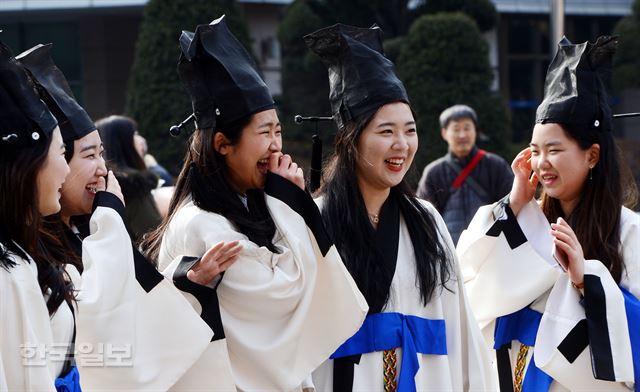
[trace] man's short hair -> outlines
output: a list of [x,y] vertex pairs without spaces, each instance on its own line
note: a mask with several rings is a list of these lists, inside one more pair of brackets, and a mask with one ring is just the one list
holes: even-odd
[[442,128],[446,128],[451,121],[456,121],[462,119],[469,119],[473,121],[475,127],[477,128],[477,116],[475,111],[470,107],[466,105],[459,104],[450,107],[446,109],[440,114],[439,121]]

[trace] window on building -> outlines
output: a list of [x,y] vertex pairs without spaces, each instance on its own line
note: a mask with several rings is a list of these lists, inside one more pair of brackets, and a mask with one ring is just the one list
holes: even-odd
[[18,22],[10,23],[0,22],[0,28],[3,42],[9,46],[16,55],[38,44],[54,43],[52,50],[52,55],[56,64],[64,74],[77,100],[82,104],[82,76],[79,31],[78,22],[59,21],[61,22]]

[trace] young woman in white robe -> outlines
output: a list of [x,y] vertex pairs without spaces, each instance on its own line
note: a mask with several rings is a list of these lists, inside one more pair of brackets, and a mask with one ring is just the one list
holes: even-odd
[[[334,155],[326,172],[318,201],[321,206],[323,220],[346,266],[367,299],[370,309],[363,327],[314,372],[313,378],[316,388],[321,391],[453,391],[494,390],[489,354],[468,304],[452,241],[441,217],[431,203],[415,198],[404,179],[418,148],[416,123],[402,84],[393,73],[393,64],[382,55],[379,28],[365,29],[336,25],[305,36],[307,43],[329,66],[332,104],[338,102],[334,109],[334,119],[340,119]],[[344,105],[354,118],[348,120]]]
[[[72,288],[39,247],[37,234],[41,217],[55,213],[60,209],[59,190],[69,170],[64,157],[65,148],[57,122],[40,99],[23,69],[13,58],[9,49],[0,41],[0,185],[0,302],[0,390],[54,390],[55,379],[63,375],[64,359],[57,361],[46,360],[46,348],[51,349],[54,342],[62,343],[66,348],[72,337],[73,319],[68,303],[73,297]],[[54,332],[51,323],[59,324],[61,328]]]
[[[122,219],[124,208],[121,191],[113,174],[109,173],[106,192],[100,138],[91,121],[75,102],[62,75],[48,57],[48,47],[38,46],[31,54],[48,61],[20,58],[47,69],[44,75],[34,70],[29,75],[47,76],[49,89],[53,80],[56,88],[50,96],[40,84],[39,91],[63,124],[64,133],[57,126],[52,134],[32,132],[33,126],[5,103],[2,112],[2,178],[3,190],[1,220],[2,236],[0,281],[0,390],[68,391],[91,390],[167,390],[176,382],[207,348],[213,332],[197,313],[191,309],[181,293],[149,264],[135,255]],[[63,234],[42,230],[40,217],[55,214],[61,210],[61,204],[65,205],[65,217],[78,212],[93,213],[89,222],[89,235],[80,245],[82,262],[70,264],[74,250],[63,247],[57,237]],[[23,94],[29,93],[31,113],[51,115],[35,92],[34,83],[39,81],[27,77],[21,65],[11,58],[8,50],[2,45],[2,81],[10,85],[19,79]],[[218,273],[220,245],[189,274],[194,281],[208,282]],[[43,145],[20,149],[21,138],[32,138]],[[86,178],[91,177],[92,198],[74,196],[88,194]],[[73,153],[65,151],[62,134],[69,136],[66,141]],[[64,159],[70,155],[72,171]],[[55,98],[65,100],[58,108]],[[175,328],[183,330],[184,334],[175,335]],[[61,193],[66,193],[66,201],[61,203]],[[43,156],[49,143],[49,157]],[[12,141],[12,133],[16,133],[17,142]],[[22,196],[34,194],[35,200]]]
[[343,265],[335,248],[328,240],[317,208],[305,187],[302,170],[282,151],[281,127],[272,98],[246,51],[227,29],[222,17],[207,25],[198,26],[195,33],[184,32],[181,39],[182,53],[179,72],[191,95],[197,127],[191,139],[184,165],[177,182],[168,217],[157,231],[151,234],[144,245],[150,258],[157,258],[160,269],[172,277],[218,241],[239,241],[242,247],[237,260],[214,285],[199,286],[197,295],[190,298],[194,306],[218,325],[211,348],[191,370],[179,385],[187,388],[193,380],[209,380],[209,390],[266,390],[289,391],[310,387],[310,373],[360,327],[367,310],[366,303]]
[[[512,164],[515,180],[510,195],[494,205],[482,207],[461,237],[457,250],[460,256],[472,307],[487,339],[496,350],[497,366],[502,391],[619,390],[637,390],[640,379],[640,301],[640,217],[624,206],[625,196],[632,195],[634,186],[627,186],[621,173],[618,151],[612,134],[612,119],[606,92],[598,74],[607,65],[602,59],[610,59],[616,40],[606,38],[594,44],[573,45],[565,39],[560,43],[558,52],[548,71],[544,102],[539,107],[530,145],[518,154]],[[542,196],[537,202],[534,197],[538,182],[542,185]]]

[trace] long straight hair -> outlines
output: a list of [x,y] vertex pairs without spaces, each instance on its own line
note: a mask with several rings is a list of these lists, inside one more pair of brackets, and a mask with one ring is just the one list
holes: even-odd
[[254,117],[249,115],[221,129],[216,130],[210,129],[197,130],[192,134],[181,171],[176,182],[175,190],[171,199],[167,216],[158,228],[144,237],[141,246],[149,260],[157,261],[164,233],[180,207],[190,197],[199,208],[222,215],[234,224],[238,230],[259,246],[264,246],[273,252],[279,252],[272,242],[276,230],[275,225],[267,209],[263,190],[256,189],[247,191],[248,210],[244,205],[236,191],[232,188],[228,175],[228,169],[224,157],[213,148],[213,140],[215,133],[220,132],[234,145],[238,143],[244,130]]
[[119,170],[132,169],[142,171],[147,170],[144,161],[135,148],[134,140],[134,136],[137,129],[137,123],[132,119],[125,116],[113,115],[101,119],[96,122],[96,127],[98,130],[104,146],[104,150],[105,160]]
[[[28,261],[30,256],[34,261],[37,267],[40,288],[43,295],[48,294],[47,307],[50,315],[54,314],[63,301],[74,301],[73,287],[64,270],[64,266],[51,256],[39,233],[42,223],[42,218],[38,208],[38,197],[37,176],[46,163],[52,139],[50,136],[45,142],[38,143],[32,147],[20,148],[15,152],[11,159],[0,163],[0,199],[0,240],[4,246],[0,251],[0,267],[9,270],[16,265],[9,254],[10,252]],[[38,126],[26,119],[13,118],[4,120],[17,123],[11,125],[25,129],[33,129]]]
[[[383,277],[395,271],[385,271],[384,263],[380,262],[381,254],[369,245],[375,243],[373,231],[360,229],[370,224],[364,201],[357,182],[356,165],[359,155],[357,146],[360,135],[376,114],[377,110],[346,124],[336,135],[335,151],[324,174],[325,181],[318,194],[324,195],[322,215],[323,220],[346,266],[372,309],[381,309],[388,300],[389,295],[388,288],[381,283],[385,281]],[[397,201],[410,235],[416,261],[416,284],[420,291],[421,302],[425,305],[429,302],[438,287],[445,288],[451,274],[450,255],[440,239],[435,218],[424,208],[404,179],[396,186],[391,188],[389,197],[394,197]]]
[[619,150],[615,142],[611,131],[585,130],[572,127],[565,124],[560,124],[566,136],[575,141],[582,150],[586,150],[594,144],[600,144],[600,159],[592,170],[590,178],[585,181],[581,197],[571,214],[567,216],[563,213],[559,200],[548,195],[543,191],[541,197],[541,204],[542,210],[549,221],[555,223],[558,217],[565,218],[574,231],[582,247],[586,259],[596,259],[601,261],[609,270],[612,276],[618,284],[621,280],[624,267],[624,262],[620,249],[620,232],[621,206],[626,205],[633,206],[637,199],[637,189],[627,173],[622,170]]

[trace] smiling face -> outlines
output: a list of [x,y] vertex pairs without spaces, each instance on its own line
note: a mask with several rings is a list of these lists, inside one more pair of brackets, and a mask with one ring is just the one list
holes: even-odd
[[52,138],[45,163],[39,171],[36,179],[38,195],[38,210],[42,216],[46,216],[51,215],[60,211],[60,207],[61,188],[69,171],[69,167],[64,156],[65,148],[59,127],[56,127],[52,134]]
[[581,149],[577,142],[573,139],[568,137],[564,129],[558,124],[549,123],[545,124],[535,124],[530,145],[532,152],[531,163],[532,169],[540,181],[547,195],[559,200],[565,213],[569,213],[580,199],[581,193],[589,175],[589,170],[597,164],[599,157],[599,145],[595,144],[585,150]]
[[214,149],[224,156],[231,184],[238,193],[243,194],[249,189],[260,189],[264,187],[265,183],[269,159],[272,153],[281,151],[282,145],[281,126],[275,109],[271,109],[254,114],[248,125],[243,129],[239,140],[236,144],[231,144],[219,131],[214,137]]
[[62,197],[61,202],[62,208],[61,213],[63,220],[67,217],[90,214],[95,196],[98,189],[104,186],[104,182],[103,178],[107,173],[104,159],[102,142],[99,134],[96,130],[75,141],[73,155],[69,163],[70,172],[62,188]]
[[366,188],[374,190],[386,191],[390,188],[399,184],[403,179],[414,158],[418,145],[415,120],[409,106],[405,103],[398,102],[382,106],[361,133],[356,144],[358,152],[356,163],[356,171],[361,192]]
[[453,153],[457,157],[461,159],[467,156],[472,150],[475,145],[477,133],[474,122],[468,118],[461,118],[459,119],[449,121],[446,127],[441,129],[441,136],[447,143],[449,147],[449,151]]

